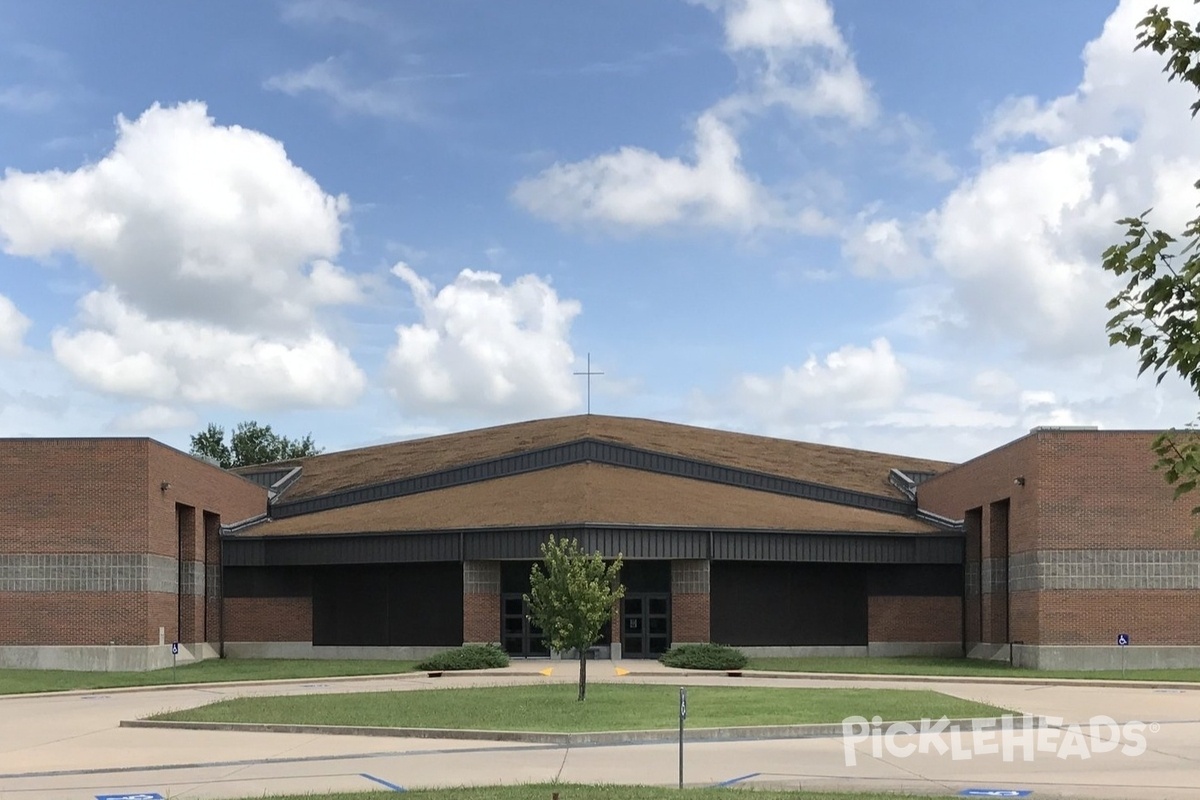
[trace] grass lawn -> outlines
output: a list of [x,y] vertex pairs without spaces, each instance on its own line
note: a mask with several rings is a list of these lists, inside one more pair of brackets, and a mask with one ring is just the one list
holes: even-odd
[[[456,788],[425,790],[408,790],[404,796],[413,800],[550,800],[556,792],[561,800],[747,800],[746,790],[733,788],[685,788],[638,786],[598,786],[567,784],[530,784],[526,785]],[[770,800],[946,800],[945,794],[938,797],[873,793],[849,793],[761,791],[751,797],[764,797]],[[390,792],[312,794],[258,798],[255,800],[373,800],[384,795],[395,796],[391,791]]]
[[317,660],[213,659],[179,667],[176,676],[172,668],[143,672],[89,672],[0,668],[0,694],[164,685],[176,683],[202,683],[386,674],[412,671],[417,662],[386,660]]
[[[673,728],[677,723],[679,691],[675,686],[628,684],[593,684],[584,703],[576,701],[577,687],[571,684],[538,685],[230,699],[198,708],[159,715],[153,719],[216,722],[235,722],[571,732]],[[988,717],[1006,713],[1000,709],[925,690],[816,689],[694,686],[688,688],[688,726],[711,727],[781,724],[832,723],[853,715],[880,716],[887,720]]]
[[1200,667],[1191,669],[1155,669],[1151,670],[1069,671],[1039,670],[1010,667],[1007,663],[961,658],[907,657],[807,657],[803,658],[751,658],[747,669],[756,670],[798,672],[838,672],[863,674],[998,677],[1016,677],[1070,679],[1119,679],[1159,681],[1200,681]]

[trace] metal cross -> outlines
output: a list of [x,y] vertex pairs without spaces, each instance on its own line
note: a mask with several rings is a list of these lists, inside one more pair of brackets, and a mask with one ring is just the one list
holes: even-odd
[[590,351],[587,355],[587,370],[583,372],[574,372],[573,374],[577,376],[587,376],[587,414],[590,414],[591,377],[594,375],[603,375],[603,372],[595,372],[591,370],[590,361]]

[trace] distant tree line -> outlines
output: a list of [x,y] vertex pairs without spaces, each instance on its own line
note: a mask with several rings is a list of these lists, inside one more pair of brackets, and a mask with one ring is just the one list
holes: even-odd
[[269,425],[261,425],[252,420],[238,423],[227,443],[225,429],[211,422],[203,431],[191,436],[190,453],[212,459],[224,469],[295,459],[319,454],[323,450],[316,446],[310,433],[299,439],[294,439],[275,433]]

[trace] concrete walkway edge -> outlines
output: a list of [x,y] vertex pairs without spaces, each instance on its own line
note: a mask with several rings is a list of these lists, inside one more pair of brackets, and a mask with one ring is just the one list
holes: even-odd
[[[583,732],[568,733],[558,732],[420,728],[254,723],[227,723],[151,720],[122,720],[119,727],[263,733],[288,733],[457,740],[477,740],[558,745],[564,747],[678,742],[678,729]],[[817,724],[720,727],[685,729],[684,742],[721,741],[750,741],[775,739],[837,738],[845,733],[841,722]],[[1041,717],[1013,716],[1002,722],[1000,718],[956,719],[947,721],[942,729],[967,729],[985,731],[1027,728],[1046,727]],[[920,732],[923,721],[906,721]]]

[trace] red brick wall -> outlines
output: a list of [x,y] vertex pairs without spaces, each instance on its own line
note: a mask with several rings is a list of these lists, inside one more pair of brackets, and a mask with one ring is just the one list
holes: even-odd
[[961,598],[955,597],[871,596],[868,605],[868,641],[873,642],[960,642],[962,637],[961,622]]
[[1062,645],[1093,645],[1114,646],[1117,633],[1129,633],[1133,646],[1152,645],[1200,645],[1200,592],[1193,590],[1062,590],[1038,593],[1041,618],[1041,644]]
[[148,440],[144,439],[4,439],[0,441],[0,528],[0,552],[15,554],[98,553],[140,553],[145,551],[148,508],[146,494]]
[[1011,593],[1010,602],[1010,632],[1012,641],[1032,645],[1041,643],[1041,600],[1045,592],[1019,591]]
[[673,643],[693,643],[710,641],[710,594],[706,592],[674,593],[671,599],[671,638]]
[[284,598],[225,598],[225,613],[226,640],[236,642],[312,642],[312,598]]
[[[992,504],[1009,497],[1009,553],[1070,550],[1200,549],[1190,509],[1197,503],[1188,497],[1176,502],[1161,473],[1152,469],[1156,458],[1150,449],[1156,431],[1044,431],[1036,432],[927,481],[918,490],[920,507],[960,520],[968,509],[983,506],[983,557],[1000,557],[1004,552],[992,552],[989,535],[1003,519]],[[1003,591],[983,600],[984,640],[1002,641],[1005,605],[1009,612],[1008,640],[1041,645],[1111,645],[1116,632],[1138,627],[1137,644],[1200,644],[1200,591],[1145,589],[1063,589],[1013,592],[1006,604]],[[968,640],[978,628],[977,608],[968,610]],[[1024,477],[1024,486],[1012,483],[1016,477]]]
[[499,593],[487,592],[489,593],[471,593],[463,595],[463,641],[469,643],[496,643],[500,641],[501,610],[501,599]]
[[[195,523],[196,557],[202,559],[204,551],[203,510],[219,514],[220,522],[227,525],[265,513],[267,505],[267,495],[265,489],[247,480],[156,442],[150,441],[148,450],[147,479],[145,485],[149,531],[149,553],[175,558],[178,552],[176,513],[176,503],[196,508]],[[164,491],[160,488],[165,481],[171,486]]]
[[[1008,523],[1010,532],[1009,553],[1019,553],[1035,549],[1038,517],[1037,497],[1042,488],[1039,472],[1038,435],[1029,435],[930,479],[918,486],[918,501],[921,508],[955,520],[962,520],[967,510],[979,507],[983,508],[982,557],[990,557],[988,538],[991,503],[1010,498]],[[1024,477],[1024,486],[1013,484],[1016,477]]]
[[1161,472],[1152,469],[1156,458],[1149,448],[1156,432],[1047,432],[1038,435],[1043,471],[1038,485],[1040,541],[1041,549],[1108,548],[1147,548],[1200,549],[1200,540],[1193,535],[1197,521],[1189,512],[1198,502],[1195,496],[1181,498],[1179,502],[1173,502],[1173,489],[1166,483]]
[[0,592],[0,645],[70,646],[91,645],[141,645],[150,643],[145,639],[146,595],[141,593],[119,592]]

